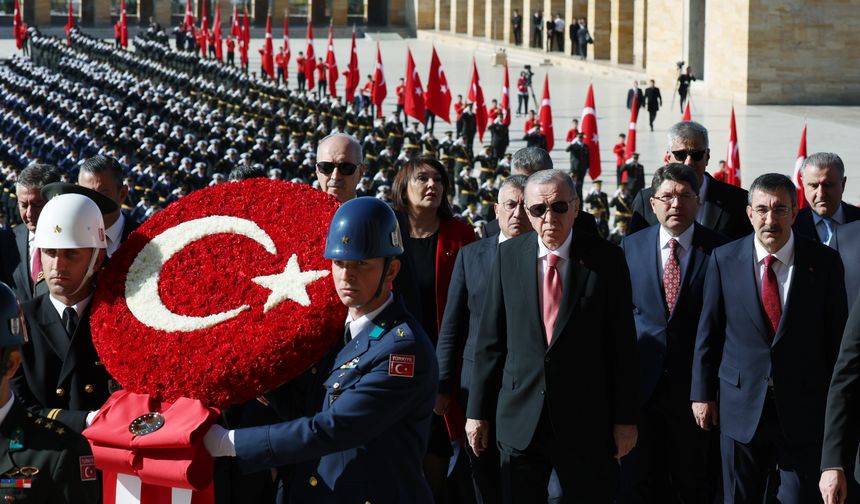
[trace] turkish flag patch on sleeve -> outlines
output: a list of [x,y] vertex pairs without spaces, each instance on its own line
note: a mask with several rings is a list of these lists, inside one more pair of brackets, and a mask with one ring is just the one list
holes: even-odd
[[389,358],[389,376],[394,376],[413,377],[414,375],[415,355],[409,355],[391,354]]
[[93,481],[97,479],[96,472],[96,467],[93,456],[80,456],[79,459],[81,475],[81,481]]

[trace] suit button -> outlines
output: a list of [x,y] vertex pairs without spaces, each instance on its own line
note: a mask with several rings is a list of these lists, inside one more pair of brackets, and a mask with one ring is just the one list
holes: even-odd
[[549,363],[550,361],[550,357],[545,357],[545,363]]
[[339,378],[344,377],[342,376],[346,376],[344,375],[347,373],[343,372],[339,374],[338,377]]
[[316,477],[312,476],[309,479],[309,485],[313,487],[315,487],[318,485],[318,481]]
[[338,389],[340,386],[339,382],[335,382],[332,386],[333,389]]
[[56,395],[60,397],[64,396],[65,394],[65,390],[62,388],[57,388],[56,391]]
[[89,384],[86,384],[84,388],[85,392],[87,393],[91,393],[95,390],[94,389],[93,385]]
[[541,390],[540,393],[541,395],[545,395],[545,390]]
[[315,367],[311,368],[311,374],[317,374],[317,369],[318,368]]

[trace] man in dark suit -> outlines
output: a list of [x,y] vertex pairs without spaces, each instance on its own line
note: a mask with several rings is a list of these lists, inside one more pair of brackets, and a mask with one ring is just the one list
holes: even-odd
[[[775,494],[779,502],[819,502],[818,482],[827,391],[847,315],[842,263],[835,250],[793,234],[791,227],[798,212],[795,185],[783,174],[766,174],[757,178],[750,187],[750,202],[747,212],[756,233],[718,248],[712,253],[705,282],[703,308],[698,330],[693,365],[691,393],[692,407],[697,423],[706,430],[718,424],[721,430],[721,449],[725,503],[762,502],[766,494]],[[770,476],[778,469],[778,483]]]
[[[737,187],[714,180],[706,171],[710,153],[707,129],[698,123],[690,121],[682,121],[674,125],[668,132],[669,146],[666,155],[666,163],[682,163],[694,168],[699,178],[700,186],[699,207],[695,221],[733,240],[747,235],[753,231],[746,214],[747,192]],[[630,233],[646,228],[657,223],[656,217],[648,202],[653,195],[652,189],[645,189],[638,194],[633,203],[633,214],[630,225]]]
[[845,284],[848,306],[853,306],[855,300],[860,292],[860,267],[856,267],[860,264],[860,221],[856,221],[851,223],[840,226],[840,236],[839,251],[845,270]]
[[655,82],[652,78],[649,83],[649,87],[644,92],[645,104],[644,104],[648,111],[649,115],[649,123],[651,131],[653,131],[654,120],[658,111],[662,105],[662,99],[660,89],[656,87]]
[[642,90],[638,85],[638,81],[634,80],[632,88],[628,90],[626,104],[628,110],[632,109],[634,97],[637,99],[637,108],[643,108],[645,105],[644,95]]
[[546,502],[550,473],[555,468],[564,497],[572,502],[611,502],[614,497],[618,458],[625,456],[636,443],[637,363],[629,274],[621,250],[593,234],[572,232],[579,204],[571,178],[560,170],[541,170],[529,177],[524,198],[534,232],[501,243],[490,274],[475,350],[475,361],[468,404],[466,430],[470,446],[479,457],[487,448],[490,430],[495,429],[502,462],[503,497],[509,502]]
[[691,413],[689,399],[694,342],[702,306],[702,293],[709,257],[714,248],[726,243],[727,239],[695,222],[697,206],[698,179],[692,168],[679,164],[669,164],[657,170],[651,186],[655,195],[649,201],[660,223],[626,237],[622,243],[630,272],[633,291],[633,309],[639,348],[639,398],[641,406],[637,447],[622,461],[622,489],[616,502],[704,502],[714,500],[709,491],[707,468],[711,434],[698,428]]
[[[531,226],[524,207],[523,189],[527,178],[523,175],[513,175],[504,181],[499,191],[498,202],[494,206],[500,233],[463,247],[458,254],[448,291],[448,298],[436,350],[440,373],[439,393],[434,411],[438,415],[445,415],[452,397],[463,409],[467,405],[473,367],[475,346],[486,290],[486,285],[499,244],[531,230]],[[495,503],[501,501],[501,485],[499,475],[499,456],[493,435],[486,451],[477,457],[467,448],[471,464],[477,503]]]
[[[36,248],[32,245],[39,216],[45,203],[41,195],[41,188],[50,183],[59,182],[61,173],[52,165],[34,163],[25,168],[18,177],[16,184],[16,192],[18,207],[23,224],[16,226],[13,230],[17,247],[17,254],[14,258],[16,263],[13,273],[14,289],[19,302],[23,303],[33,298],[36,286],[41,283],[41,258],[35,258]],[[39,271],[32,272],[34,264]]]
[[821,461],[822,472],[819,483],[819,488],[825,504],[835,504],[860,501],[860,460],[858,448],[860,441],[860,406],[856,399],[860,390],[860,369],[856,366],[860,356],[860,296],[854,303],[844,332],[838,359],[835,366],[829,390],[826,409],[824,439]]
[[100,268],[105,256],[105,241],[102,214],[96,202],[81,194],[62,194],[52,198],[44,206],[35,235],[34,246],[39,247],[49,293],[39,296],[22,306],[30,338],[29,344],[22,346],[22,368],[12,380],[13,390],[23,405],[52,421],[56,420],[79,433],[90,424],[94,413],[118,387],[102,365],[92,342],[89,320],[91,298],[95,289],[94,275]]
[[107,248],[106,252],[109,257],[116,251],[121,243],[125,241],[133,230],[137,228],[137,223],[122,212],[122,206],[126,200],[129,188],[125,184],[123,180],[123,170],[117,160],[111,157],[99,155],[85,161],[81,166],[78,179],[79,185],[96,191],[109,198],[117,204],[116,210],[103,216],[106,229]]
[[522,45],[522,30],[523,18],[518,9],[514,9],[514,12],[511,18],[511,27],[514,37],[515,45],[519,46]]
[[842,201],[844,191],[847,180],[842,160],[837,154],[826,152],[810,154],[804,161],[802,168],[802,175],[804,194],[808,206],[800,211],[794,225],[795,232],[799,235],[839,250],[840,227],[848,223],[860,220],[860,209]]

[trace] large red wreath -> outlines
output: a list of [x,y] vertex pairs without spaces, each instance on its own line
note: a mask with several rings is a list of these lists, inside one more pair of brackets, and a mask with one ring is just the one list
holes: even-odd
[[[91,317],[93,341],[105,367],[124,388],[139,393],[147,393],[160,400],[174,401],[181,397],[198,399],[207,406],[222,407],[250,399],[294,377],[323,356],[341,333],[346,310],[339,301],[330,276],[330,262],[322,258],[327,229],[338,203],[333,197],[304,185],[260,179],[222,184],[190,194],[149,219],[119,249],[99,276]],[[242,308],[230,317],[205,328],[193,329],[201,318]],[[244,229],[258,227],[257,239],[224,229],[223,222],[241,224]],[[143,280],[158,280],[147,297]],[[165,261],[160,255],[172,245],[176,252]],[[294,286],[284,295],[283,285]],[[160,268],[160,277],[148,273]]]

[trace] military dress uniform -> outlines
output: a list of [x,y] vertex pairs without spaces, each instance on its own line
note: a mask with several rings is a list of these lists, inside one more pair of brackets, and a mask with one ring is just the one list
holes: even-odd
[[82,504],[99,502],[100,486],[96,476],[95,465],[89,445],[84,438],[70,431],[64,425],[30,413],[15,398],[11,408],[0,426],[0,502],[42,503],[57,504]]
[[68,334],[59,315],[46,294],[21,305],[28,330],[30,341],[21,347],[22,362],[21,367],[11,381],[12,389],[22,404],[30,410],[53,421],[59,421],[74,431],[80,433],[86,428],[86,417],[90,411],[98,410],[112,393],[119,389],[119,385],[114,381],[101,362],[93,345],[89,322],[89,305],[83,312],[73,334]]
[[398,299],[394,299],[338,352],[331,364],[311,371],[325,390],[322,406],[315,415],[269,426],[235,430],[235,448],[240,466],[245,472],[297,463],[290,491],[290,502],[337,503],[432,503],[432,495],[423,475],[422,463],[427,446],[432,412],[438,381],[438,367],[433,346],[421,327]]

